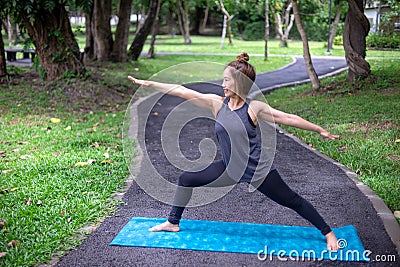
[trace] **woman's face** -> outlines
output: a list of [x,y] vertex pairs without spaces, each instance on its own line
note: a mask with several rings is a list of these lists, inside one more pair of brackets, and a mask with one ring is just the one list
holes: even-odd
[[236,86],[234,78],[232,74],[232,72],[229,67],[225,69],[223,73],[223,81],[222,85],[223,91],[225,97],[231,97],[235,95],[236,95]]

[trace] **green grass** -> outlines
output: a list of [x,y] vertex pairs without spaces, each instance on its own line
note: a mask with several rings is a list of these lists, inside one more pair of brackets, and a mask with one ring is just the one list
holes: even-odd
[[[230,53],[237,54],[244,50],[250,55],[257,55],[264,56],[265,42],[263,41],[245,41],[238,39],[233,39],[233,45],[229,45],[227,38],[222,49],[221,47],[220,49],[221,37],[209,37],[205,38],[200,36],[191,36],[192,44],[188,45],[183,43],[183,37],[178,36],[173,37],[165,35],[161,36],[157,36],[156,47],[155,45],[156,51],[171,52],[182,52],[205,53],[210,53],[211,50],[214,53]],[[272,37],[268,44],[268,51],[271,56],[280,55],[302,55],[302,41],[290,41],[287,48],[282,48],[279,46],[280,42]],[[326,49],[322,42],[309,42],[310,50],[313,55],[318,55],[320,56],[325,55]],[[333,46],[332,55],[339,56],[345,55],[342,47]],[[147,46],[145,46],[144,51],[147,51]]]
[[309,85],[305,85],[277,90],[268,95],[267,99],[270,105],[282,110],[297,114],[311,121],[318,123],[333,133],[342,136],[337,141],[324,141],[312,133],[288,127],[284,127],[299,137],[305,142],[356,172],[361,180],[380,196],[392,211],[400,210],[400,115],[400,79],[398,75],[398,61],[383,59],[381,60],[372,60],[372,76],[366,80],[358,83],[358,85],[345,83],[345,75],[324,79],[321,84],[327,89],[316,92],[311,90]]
[[[212,53],[227,53],[236,55],[237,54],[244,50],[251,56],[256,57],[254,56],[264,57],[265,41],[245,41],[238,39],[233,39],[233,45],[229,45],[228,40],[226,39],[223,48],[220,48],[221,38],[218,36],[211,37],[197,36],[191,36],[192,44],[188,45],[183,43],[183,38],[179,36],[172,37],[167,35],[159,35],[156,40],[155,51],[170,52]],[[268,45],[268,52],[271,57],[286,55],[285,56],[297,55],[302,57],[303,53],[303,45],[301,40],[290,40],[288,43],[288,47],[284,48],[280,47],[280,42],[274,38],[270,38]],[[400,58],[400,50],[385,51],[369,49],[371,50],[367,50],[367,57],[371,58],[376,57],[380,57],[397,59]],[[312,56],[326,56],[326,46],[321,42],[309,41],[309,48]],[[331,56],[345,56],[343,46],[334,45],[331,51]],[[148,51],[148,42],[142,51]]]
[[[117,202],[111,198],[112,194],[121,188],[128,174],[124,160],[120,138],[120,126],[124,113],[120,111],[113,112],[99,111],[92,114],[73,114],[59,110],[38,114],[31,108],[20,113],[8,113],[0,119],[0,131],[2,135],[0,142],[1,161],[0,176],[0,220],[6,223],[0,232],[0,252],[7,252],[6,256],[0,260],[4,266],[29,266],[49,260],[55,250],[68,250],[77,244],[78,239],[71,237],[84,225],[94,225],[112,212]],[[19,244],[15,247],[8,247],[7,243],[15,239]],[[22,94],[8,95],[8,99],[19,99]],[[60,123],[53,123],[49,120],[53,117],[61,119]],[[90,165],[80,166],[81,162],[93,161]],[[20,109],[25,109],[22,102]]]
[[[244,41],[233,37],[233,45],[229,45],[228,39],[226,38],[223,48],[220,48],[221,40],[221,36],[191,36],[192,44],[188,45],[184,44],[182,36],[158,35],[156,39],[155,52],[188,52],[192,53],[231,54],[237,55],[244,50],[254,58],[255,56],[264,57],[265,41]],[[288,56],[292,55],[303,56],[303,45],[301,40],[289,40],[288,47],[284,48],[280,47],[280,42],[274,38],[270,37],[268,43],[268,52],[270,57],[281,56]],[[400,50],[383,51],[371,49],[367,51],[367,58],[381,57],[390,58],[400,58]],[[326,56],[326,44],[323,42],[309,41],[309,48],[312,56]],[[83,50],[85,46],[85,36],[84,31],[79,31],[74,33],[79,46]],[[345,53],[342,45],[333,45],[330,56],[344,56]],[[135,36],[132,32],[129,37],[128,48],[129,48]],[[144,52],[148,52],[150,36],[143,49]],[[4,43],[8,45],[8,40],[4,38]]]

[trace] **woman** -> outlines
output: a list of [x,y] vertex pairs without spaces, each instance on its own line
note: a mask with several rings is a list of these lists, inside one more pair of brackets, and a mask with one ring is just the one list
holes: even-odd
[[[196,172],[185,172],[179,177],[177,190],[175,194],[175,200],[167,221],[149,229],[149,231],[165,231],[176,232],[180,230],[179,223],[186,204],[190,201],[192,188],[206,185],[219,186],[233,185],[238,182],[245,182],[250,183],[254,181],[254,177],[262,164],[266,165],[257,131],[260,120],[282,124],[316,132],[324,138],[334,140],[339,136],[333,135],[321,127],[295,115],[286,113],[272,108],[265,103],[260,101],[246,99],[255,80],[256,75],[254,67],[248,63],[249,57],[246,53],[242,53],[236,60],[229,63],[223,73],[223,97],[216,94],[203,94],[180,85],[141,80],[128,76],[132,82],[141,86],[154,88],[164,93],[180,97],[187,100],[200,107],[211,110],[216,119],[215,128],[218,141],[221,149],[222,159],[211,164],[203,170]],[[264,177],[257,186],[257,190],[281,205],[291,208],[319,229],[326,238],[327,250],[338,250],[337,240],[333,232],[316,210],[309,202],[291,190],[283,180],[277,170],[272,166],[266,176],[263,172]],[[236,167],[241,161],[245,166],[242,171]]]

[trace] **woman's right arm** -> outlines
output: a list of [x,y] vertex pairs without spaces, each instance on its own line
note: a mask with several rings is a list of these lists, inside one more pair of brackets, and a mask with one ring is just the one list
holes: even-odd
[[151,87],[163,93],[179,97],[186,99],[190,101],[197,106],[211,110],[214,112],[220,108],[216,107],[221,104],[223,100],[222,97],[215,94],[204,94],[177,84],[169,84],[146,80],[141,80],[131,77],[133,76],[128,76],[129,80],[130,80],[135,84],[146,87]]

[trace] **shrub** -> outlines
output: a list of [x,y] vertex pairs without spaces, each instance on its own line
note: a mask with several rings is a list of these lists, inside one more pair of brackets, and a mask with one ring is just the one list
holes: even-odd
[[333,44],[336,45],[343,45],[343,37],[341,36],[335,36],[334,39]]
[[367,42],[367,46],[373,48],[383,48],[400,49],[400,34],[390,34],[392,35],[386,34],[372,34],[368,35],[366,40]]
[[244,30],[243,33],[243,39],[246,40],[250,41],[259,40],[263,40],[265,37],[265,22],[261,21],[257,21],[259,22],[254,22],[247,25]]

